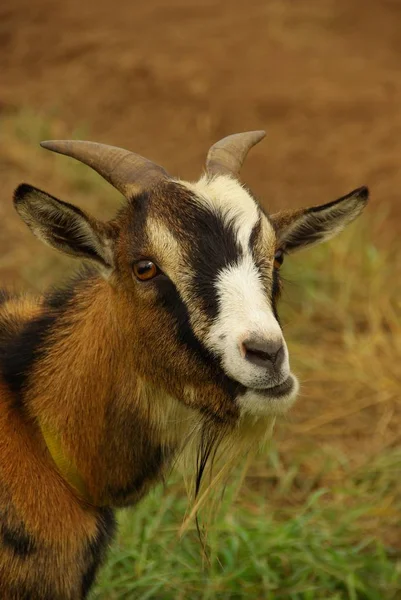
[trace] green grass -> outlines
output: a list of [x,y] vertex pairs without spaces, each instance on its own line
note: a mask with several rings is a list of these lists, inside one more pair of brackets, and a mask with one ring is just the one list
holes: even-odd
[[[330,490],[321,489],[311,492],[302,505],[284,509],[279,506],[280,494],[284,505],[288,489],[284,485],[271,503],[269,497],[255,491],[246,490],[239,499],[235,499],[236,487],[235,483],[227,489],[219,515],[208,531],[208,562],[204,559],[195,528],[179,540],[178,531],[185,514],[186,500],[179,486],[174,483],[168,493],[160,487],[137,507],[120,513],[120,530],[93,598],[99,599],[198,599],[206,600],[251,598],[304,600],[365,599],[374,600],[397,599],[401,588],[401,555],[364,531],[363,520],[375,514],[382,498],[397,486],[401,453],[393,452],[391,464],[373,465],[369,472],[360,472],[343,484]],[[386,484],[379,484],[374,480],[384,477]],[[281,473],[277,480],[281,481],[289,473]]]

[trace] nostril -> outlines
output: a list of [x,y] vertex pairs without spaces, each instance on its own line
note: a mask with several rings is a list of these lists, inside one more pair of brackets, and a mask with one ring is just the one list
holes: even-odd
[[244,341],[241,345],[241,352],[244,357],[253,364],[265,367],[269,365],[269,363],[273,363],[273,365],[278,366],[282,363],[284,356],[284,348],[281,340],[266,340],[258,338],[252,338]]
[[250,358],[254,357],[264,361],[267,361],[272,360],[271,355],[264,351],[260,350],[252,349],[248,347],[246,347],[245,356],[246,358]]
[[275,356],[274,361],[275,365],[277,369],[281,367],[284,361],[285,356],[284,345],[281,345]]

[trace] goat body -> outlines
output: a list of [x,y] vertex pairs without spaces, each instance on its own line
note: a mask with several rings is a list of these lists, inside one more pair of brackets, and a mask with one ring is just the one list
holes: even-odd
[[73,600],[86,598],[115,531],[114,508],[134,505],[177,463],[194,472],[198,491],[203,471],[220,453],[230,465],[269,435],[275,415],[284,413],[295,399],[298,384],[289,369],[288,353],[278,320],[276,306],[280,285],[278,270],[284,254],[330,237],[359,215],[367,200],[367,188],[361,188],[337,201],[317,207],[266,215],[236,178],[248,148],[261,138],[260,132],[227,137],[209,151],[206,176],[194,184],[171,179],[162,168],[126,151],[83,142],[50,142],[44,146],[76,157],[93,167],[128,197],[114,221],[102,223],[78,209],[24,183],[15,193],[15,208],[37,237],[57,249],[93,262],[62,291],[54,290],[40,298],[4,293],[0,300],[0,597],[9,600]]

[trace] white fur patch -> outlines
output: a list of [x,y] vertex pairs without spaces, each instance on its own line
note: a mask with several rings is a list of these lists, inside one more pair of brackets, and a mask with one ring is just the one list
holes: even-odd
[[[260,217],[261,213],[255,201],[252,197],[237,180],[226,175],[222,175],[209,179],[205,176],[195,183],[191,183],[180,181],[180,184],[190,189],[201,203],[211,210],[221,215],[224,220],[233,222],[236,227],[237,233],[237,239],[244,252],[249,252],[248,244],[253,229]],[[274,235],[273,229],[270,223],[266,221],[268,227],[270,227],[273,235]]]
[[[288,353],[284,339],[279,325],[273,314],[268,297],[262,283],[260,273],[255,265],[251,254],[247,252],[237,265],[228,267],[221,271],[216,284],[219,304],[219,314],[209,331],[206,342],[207,347],[219,358],[224,369],[227,374],[244,385],[254,388],[264,388],[276,385],[286,379],[289,374]],[[285,350],[285,358],[280,373],[274,381],[270,380],[266,370],[247,361],[241,353],[241,342],[254,336],[270,341],[274,340],[281,341]]]
[[299,388],[299,384],[297,379],[293,374],[292,376],[294,383],[293,389],[287,395],[276,397],[278,398],[272,397],[266,390],[266,395],[263,394],[263,390],[249,390],[242,396],[237,399],[238,405],[240,406],[242,415],[247,414],[260,417],[265,416],[276,416],[285,414],[294,403],[298,394]]

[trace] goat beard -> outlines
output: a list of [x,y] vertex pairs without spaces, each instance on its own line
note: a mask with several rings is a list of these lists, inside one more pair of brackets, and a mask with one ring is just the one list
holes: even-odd
[[[208,525],[212,522],[219,509],[227,482],[232,474],[243,463],[242,480],[245,476],[248,466],[261,447],[271,439],[276,418],[272,416],[266,417],[259,417],[246,414],[241,416],[235,424],[224,424],[192,408],[186,406],[170,396],[148,384],[141,389],[142,401],[142,417],[153,437],[166,447],[168,455],[171,448],[175,457],[170,465],[171,469],[179,470],[183,477],[189,501],[189,510],[180,529],[181,536],[194,521],[198,526],[198,513],[202,508],[202,521]],[[208,508],[206,520],[203,516],[206,503]],[[241,480],[237,483],[240,488]]]
[[190,504],[190,509],[183,522],[179,532],[182,536],[194,521],[195,521],[201,543],[205,551],[205,542],[200,530],[198,517],[200,509],[205,509],[201,514],[206,516],[202,520],[205,532],[214,519],[222,502],[226,486],[234,471],[240,471],[240,476],[236,483],[238,491],[252,461],[261,448],[271,439],[274,427],[275,417],[261,418],[245,416],[234,426],[223,426],[205,418],[193,432],[191,438],[181,450],[177,458],[178,470],[182,472]]

